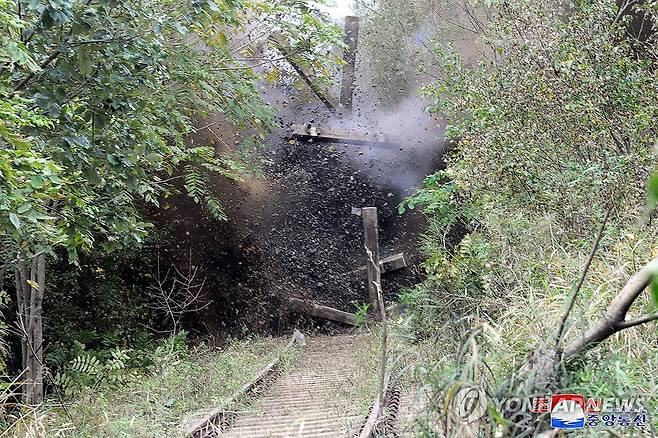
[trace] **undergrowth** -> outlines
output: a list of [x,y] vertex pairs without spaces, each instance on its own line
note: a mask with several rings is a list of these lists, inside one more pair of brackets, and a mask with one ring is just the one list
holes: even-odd
[[[428,258],[425,266],[428,276],[426,281],[402,294],[401,301],[406,305],[409,316],[399,328],[412,343],[433,344],[434,348],[426,348],[417,370],[430,393],[432,402],[427,408],[421,429],[426,436],[435,436],[444,426],[451,392],[462,384],[474,384],[483,387],[490,397],[501,396],[500,387],[513,376],[538,347],[550,344],[557,330],[557,323],[565,310],[565,300],[577,279],[591,247],[591,239],[568,237],[551,217],[537,217],[498,215],[488,212],[486,228],[475,228],[455,245],[436,245],[442,238],[435,230],[446,230],[439,225],[426,234]],[[658,419],[658,411],[655,401],[658,371],[658,352],[650,339],[655,339],[655,325],[647,324],[621,332],[586,353],[579,361],[568,366],[554,392],[579,393],[589,397],[641,396],[649,400],[649,413],[654,422]],[[611,224],[605,230],[599,251],[595,257],[571,315],[566,336],[567,342],[577,337],[601,317],[606,307],[628,279],[649,259],[658,253],[658,231],[639,220],[635,223]],[[654,309],[648,294],[633,306],[632,313],[639,315]],[[590,429],[581,436],[609,436],[607,431]],[[501,421],[502,413],[493,411],[489,404],[491,424]],[[456,204],[454,214],[466,219],[467,214]],[[443,421],[435,419],[437,413],[443,416]],[[642,218],[641,208],[635,216]]]
[[99,384],[97,379],[90,385],[77,384],[75,396],[62,399],[50,399],[43,410],[27,414],[13,429],[9,436],[50,437],[173,437],[182,436],[198,416],[198,411],[219,406],[235,391],[254,377],[256,373],[276,357],[282,356],[285,364],[293,353],[289,352],[283,355],[286,340],[271,338],[251,338],[231,342],[224,348],[213,348],[202,344],[188,348],[183,336],[177,336],[162,342],[150,355],[151,365],[146,369],[135,369],[118,384]]
[[[427,280],[401,296],[410,314],[406,330],[417,341],[431,341],[436,347],[423,360],[430,402],[423,428],[429,436],[528,436],[551,429],[545,418],[515,415],[494,406],[493,399],[515,396],[533,397],[538,390],[553,393],[581,393],[586,397],[654,397],[658,372],[655,313],[656,305],[647,291],[633,301],[626,322],[645,315],[645,323],[622,330],[568,361],[555,352],[558,341],[562,348],[602,321],[605,310],[632,276],[658,254],[658,232],[654,223],[656,200],[647,202],[647,181],[654,181],[658,112],[655,95],[655,69],[648,60],[655,56],[655,35],[642,43],[633,39],[631,14],[613,2],[577,2],[568,8],[533,0],[516,0],[508,2],[489,2],[473,13],[482,20],[478,32],[492,53],[483,54],[478,63],[467,63],[455,48],[437,44],[434,55],[441,66],[436,79],[424,89],[435,110],[447,119],[446,137],[455,143],[445,157],[446,169],[427,178],[418,193],[407,200],[400,209],[421,208],[428,220],[425,242]],[[485,390],[489,406],[482,420],[459,424],[449,410],[454,392],[472,384]],[[610,213],[581,288],[577,287],[599,228]],[[547,360],[552,373],[541,382],[531,372],[546,369],[536,364]],[[608,435],[606,428],[589,429],[582,436]],[[658,420],[655,404],[649,404],[649,419]],[[567,312],[570,295],[576,291],[574,307]],[[654,15],[640,6],[633,13]],[[558,330],[564,317],[567,331]],[[615,428],[614,433],[628,433],[628,429]],[[649,196],[658,184],[649,183]]]

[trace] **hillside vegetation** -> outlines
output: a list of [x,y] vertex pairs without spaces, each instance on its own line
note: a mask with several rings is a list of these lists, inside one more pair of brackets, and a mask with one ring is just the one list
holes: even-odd
[[[0,374],[11,376],[4,382],[0,406],[2,426],[10,426],[13,417],[45,402],[66,394],[70,388],[95,385],[77,371],[86,364],[109,372],[139,366],[147,368],[149,352],[157,348],[157,338],[179,333],[182,315],[204,308],[197,300],[204,282],[191,260],[186,268],[160,265],[160,259],[143,244],[163,237],[146,216],[173,194],[185,193],[217,220],[225,220],[227,211],[208,180],[237,181],[258,170],[260,142],[274,125],[274,112],[262,99],[257,85],[268,75],[295,83],[281,63],[286,60],[271,48],[270,38],[275,32],[279,41],[289,45],[298,65],[318,71],[314,78],[319,84],[329,84],[339,32],[314,5],[307,2],[220,0],[178,1],[0,0],[0,253],[0,301],[4,311],[0,323]],[[232,134],[217,138],[221,145],[192,139],[203,123],[228,125]]]
[[[492,400],[571,393],[594,397],[639,397],[648,402],[649,421],[658,428],[658,227],[658,26],[657,0],[413,0],[354,0],[361,21],[354,119],[342,120],[315,99],[336,92],[345,44],[341,30],[327,17],[320,0],[0,0],[0,377],[0,437],[119,437],[180,436],[198,412],[217,406],[282,351],[283,339],[267,337],[301,322],[334,335],[345,327],[296,314],[287,304],[290,297],[303,297],[338,307],[357,305],[357,321],[370,333],[357,355],[361,369],[352,387],[369,403],[389,376],[399,381],[404,401],[418,391],[419,435],[449,437],[556,437],[545,416],[503,407]],[[370,204],[379,207],[382,248],[406,251],[408,277],[421,282],[402,291],[385,289],[379,298],[396,316],[374,315],[366,300],[360,223],[349,211]],[[275,128],[303,122],[321,127],[354,126],[355,131],[396,130],[393,126],[362,126],[364,120],[379,120],[383,125],[409,119],[420,121],[403,148],[295,142]],[[467,423],[455,418],[455,394],[466,388],[481,388],[487,399],[481,416]],[[621,436],[615,428],[577,430],[572,436]],[[412,189],[403,171],[414,168],[413,175],[440,167]],[[237,185],[260,173],[266,162],[274,178]],[[415,232],[422,233],[422,262],[410,248]],[[420,211],[426,220],[390,217],[398,212]],[[237,218],[235,228],[212,227],[230,217]],[[205,261],[218,265],[208,277],[200,267]],[[176,248],[178,258],[167,259],[166,248]],[[265,275],[267,265],[282,265]]]
[[[653,17],[656,4],[636,2],[583,2],[563,11],[548,2],[526,0],[496,3],[472,11],[474,30],[484,51],[478,62],[464,62],[458,51],[437,42],[431,61],[440,79],[430,81],[423,91],[432,102],[430,110],[447,116],[447,135],[454,144],[446,156],[447,169],[427,177],[423,187],[400,208],[422,208],[430,223],[425,238],[427,280],[403,298],[412,309],[411,331],[418,339],[433,338],[444,347],[427,365],[427,381],[432,385],[432,412],[441,412],[457,385],[479,385],[492,397],[570,392],[603,397],[630,395],[655,397],[658,354],[655,343],[658,296],[656,285],[636,287],[633,298],[620,294],[627,281],[641,270],[649,281],[655,272],[654,264],[642,268],[658,255],[655,211],[658,182],[655,173],[658,116],[657,45],[650,21],[641,35],[634,32],[638,17]],[[494,408],[476,428],[496,430],[503,424],[507,434],[520,435],[545,426],[512,422]]]

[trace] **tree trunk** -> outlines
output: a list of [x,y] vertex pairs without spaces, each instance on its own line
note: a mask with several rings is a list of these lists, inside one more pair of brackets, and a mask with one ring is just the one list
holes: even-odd
[[40,253],[35,255],[31,259],[19,258],[16,262],[15,279],[18,310],[18,316],[17,321],[18,329],[21,334],[21,347],[23,372],[22,379],[23,383],[22,388],[23,402],[28,405],[40,405],[43,401],[43,338],[42,307],[45,288],[45,254]]

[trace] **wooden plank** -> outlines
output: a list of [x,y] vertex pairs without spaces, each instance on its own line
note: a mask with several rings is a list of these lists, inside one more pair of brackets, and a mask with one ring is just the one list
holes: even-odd
[[[380,269],[381,274],[401,269],[407,267],[406,261],[404,258],[404,253],[399,253],[380,259],[379,263]],[[367,265],[363,265],[351,271],[346,272],[336,275],[341,276],[351,275],[367,271]]]
[[364,232],[364,237],[367,260],[366,259],[367,273],[367,283],[370,303],[373,311],[379,314],[379,305],[377,285],[381,285],[381,272],[379,266],[380,258],[379,253],[378,232],[377,207],[365,207],[361,209]]
[[399,253],[392,255],[388,256],[380,260],[380,268],[382,273],[390,272],[401,269],[407,267],[406,261],[404,258],[404,253]]
[[354,16],[347,16],[345,19],[344,31],[345,29],[345,43],[346,47],[343,56],[345,63],[343,67],[341,88],[340,103],[347,114],[351,113],[352,109],[353,94],[355,86],[355,76],[356,58],[358,42],[359,18]]
[[336,113],[336,107],[322,91],[313,81],[310,76],[300,64],[295,61],[293,52],[285,40],[282,35],[275,33],[270,35],[270,39],[286,59],[287,61],[304,81],[319,99],[332,113]]
[[318,141],[336,143],[341,143],[365,145],[399,147],[400,143],[395,137],[381,133],[359,133],[345,130],[322,128],[309,124],[292,124],[292,137],[301,139]]
[[[381,419],[381,415],[384,409],[385,400],[383,400],[380,394],[374,400],[371,406],[370,412],[358,435],[358,438],[370,438],[376,436],[376,432],[377,426]],[[381,394],[386,394],[388,390],[390,379],[390,375],[386,374],[383,387],[381,389]]]
[[327,319],[345,324],[357,326],[357,319],[355,314],[350,313],[329,307],[320,305],[304,300],[292,298],[290,302],[292,306],[296,311],[320,318]]

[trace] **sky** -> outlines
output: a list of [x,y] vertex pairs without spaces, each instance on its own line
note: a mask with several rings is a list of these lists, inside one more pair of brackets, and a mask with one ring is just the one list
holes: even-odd
[[333,19],[339,19],[349,15],[353,15],[352,4],[352,0],[328,0],[327,5],[320,7],[331,15]]

